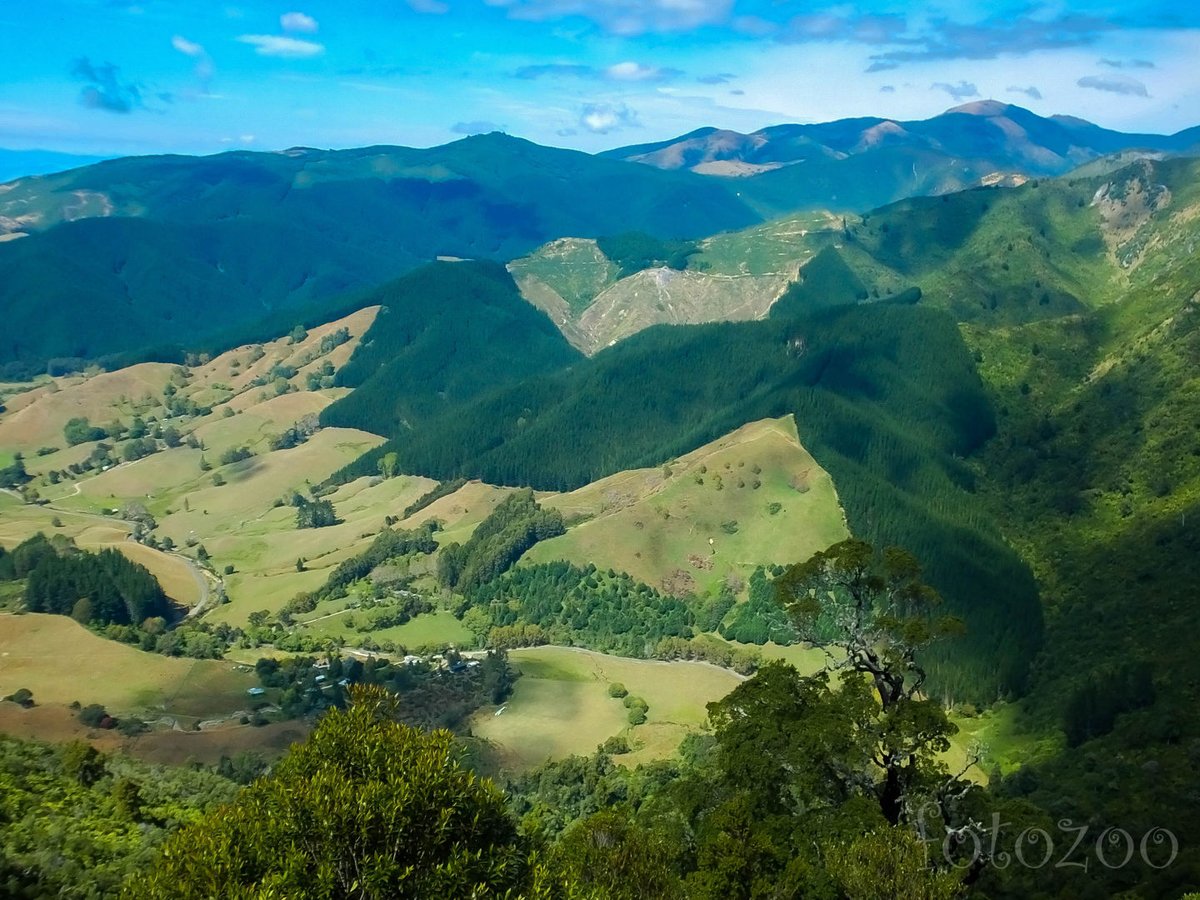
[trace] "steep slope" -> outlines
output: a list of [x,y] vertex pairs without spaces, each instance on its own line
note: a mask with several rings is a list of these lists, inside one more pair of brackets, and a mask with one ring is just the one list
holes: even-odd
[[1142,160],[1113,173],[1034,181],[1014,189],[979,189],[941,198],[913,198],[873,212],[849,227],[850,239],[876,263],[923,289],[925,301],[950,310],[958,319],[986,326],[1002,326],[1083,313],[1117,301],[1133,286],[1183,259],[1189,252],[1186,235],[1177,234],[1193,214],[1200,178],[1200,163],[1193,159]]
[[16,181],[0,189],[0,300],[9,315],[0,361],[97,356],[165,344],[196,344],[233,327],[258,321],[279,310],[332,309],[346,291],[377,283],[440,256],[510,259],[561,235],[596,236],[633,228],[665,237],[701,236],[753,223],[758,216],[725,185],[687,173],[670,173],[574,152],[546,148],[501,135],[487,135],[428,150],[382,147],[343,151],[292,150],[285,153],[236,152],[212,157],[150,157],[113,160],[65,173]]
[[802,277],[799,270],[821,250],[842,240],[845,222],[829,213],[795,215],[740,231],[725,232],[675,249],[672,265],[664,264],[674,248],[664,247],[665,255],[645,254],[618,262],[606,255],[621,239],[598,241],[572,238],[554,241],[507,265],[524,298],[546,313],[574,347],[589,355],[656,324],[698,324],[721,321],[749,321],[765,318],[792,282]]
[[[1195,749],[1200,738],[1200,669],[1195,638],[1195,599],[1200,588],[1200,447],[1195,426],[1200,419],[1200,385],[1196,377],[1200,348],[1200,271],[1194,250],[1199,240],[1200,182],[1193,171],[1191,186],[1153,166],[1117,174],[1093,211],[1101,216],[1105,201],[1124,192],[1136,211],[1146,183],[1168,185],[1172,198],[1147,217],[1132,241],[1141,250],[1124,271],[1130,283],[1115,302],[1078,314],[990,331],[975,326],[968,332],[999,405],[999,435],[986,454],[986,489],[1004,529],[1038,573],[1047,610],[1047,648],[1038,658],[1026,711],[1035,726],[1063,736],[1064,750],[1006,781],[1005,789],[1079,821],[1121,821],[1127,829],[1169,828],[1183,846],[1195,846],[1200,830],[1192,789]],[[1195,863],[1182,864],[1146,896],[1169,894],[1182,879],[1195,881]],[[1108,893],[1133,886],[1117,873]],[[1120,791],[1096,790],[1099,784],[1120,784]],[[1120,241],[1114,241],[1115,259],[1125,258]]]

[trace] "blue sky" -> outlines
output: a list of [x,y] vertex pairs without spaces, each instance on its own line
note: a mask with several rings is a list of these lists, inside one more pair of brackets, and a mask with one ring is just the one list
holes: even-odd
[[1183,1],[1085,4],[1076,0],[1012,4],[871,2],[837,5],[779,0],[286,0],[280,3],[213,0],[11,0],[0,6],[0,54],[8,66],[0,86],[0,147],[108,154],[169,152],[210,153],[234,147],[273,149],[291,146],[343,147],[382,143],[430,146],[479,130],[502,130],[543,143],[592,150],[671,137],[706,124],[748,131],[770,124],[874,115],[903,119],[928,117],[965,101],[989,97],[1016,103],[1041,114],[1066,113],[1126,131],[1171,132],[1200,123],[1200,13]]

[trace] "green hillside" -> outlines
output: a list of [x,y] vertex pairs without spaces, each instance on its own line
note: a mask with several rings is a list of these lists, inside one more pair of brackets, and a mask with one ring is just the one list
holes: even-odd
[[973,492],[974,475],[961,458],[974,453],[993,431],[992,412],[967,349],[952,321],[934,311],[882,304],[821,310],[793,319],[673,328],[650,328],[584,362],[488,395],[372,452],[339,474],[338,479],[374,472],[383,453],[397,452],[400,469],[439,478],[476,477],[495,483],[559,490],[573,488],[620,470],[660,465],[750,421],[793,413],[809,449],[838,486],[852,532],[877,542],[906,545],[927,562],[930,577],[968,619],[970,634],[954,648],[953,666],[936,664],[940,687],[948,697],[991,696],[1021,687],[1027,661],[1040,639],[1040,619],[1032,578],[1013,552],[1003,544]]
[[[510,262],[509,269],[519,281],[525,279],[540,282],[550,289],[565,305],[565,309],[559,310],[561,317],[577,316],[586,310],[601,292],[619,278],[619,267],[609,259],[594,240],[565,238],[549,243],[530,255]],[[547,313],[553,316],[553,312],[547,308]]]
[[356,427],[387,435],[399,434],[439,414],[455,415],[459,406],[483,393],[571,364],[580,358],[545,315],[523,301],[508,273],[499,264],[476,262],[430,264],[371,293],[366,299],[385,308],[337,379],[337,385],[356,389],[323,412],[322,424]]
[[818,252],[800,271],[795,282],[787,289],[771,311],[773,316],[782,317],[794,316],[809,310],[829,306],[853,304],[867,300],[869,296],[868,290],[856,274],[846,264],[836,249],[828,246]]
[[94,357],[173,344],[191,348],[238,325],[254,323],[279,310],[309,309],[315,303],[333,309],[347,291],[372,285],[440,256],[508,260],[561,236],[595,237],[635,229],[663,238],[697,237],[751,224],[759,218],[726,185],[686,173],[662,172],[634,164],[542,147],[501,135],[488,135],[429,150],[386,147],[341,151],[293,150],[283,154],[238,152],[203,158],[175,156],[127,158],[15,183],[0,198],[0,300],[11,323],[0,346],[0,361],[42,362],[51,357]]
[[[1200,281],[1197,259],[1200,162],[1140,160],[1118,171],[907,201],[876,211],[849,225],[852,241],[841,256],[856,272],[885,271],[922,289],[921,305],[942,307],[956,317],[995,405],[997,433],[974,458],[976,499],[987,517],[1029,564],[1037,577],[1046,619],[1045,644],[1031,668],[1030,691],[1015,720],[1036,754],[1023,773],[1005,780],[1004,791],[1076,819],[1169,827],[1183,842],[1200,836],[1185,785],[1191,765],[1185,751],[1200,735],[1197,656],[1189,638],[1200,576],[1195,564],[1200,503],[1200,466],[1196,310]],[[811,445],[834,476],[849,513],[859,482]],[[1098,783],[1123,785],[1119,792],[1097,791]],[[1148,676],[1150,688],[1129,687]]]
[[522,558],[525,564],[565,560],[582,567],[589,563],[629,573],[642,582],[676,592],[691,590],[707,594],[741,590],[757,566],[769,566],[794,557],[806,557],[848,536],[834,482],[801,444],[791,417],[752,423],[660,467],[622,472],[562,495],[544,498],[543,505],[560,510],[569,526],[566,534],[540,542]]
[[508,263],[524,299],[547,314],[571,344],[589,356],[653,325],[757,320],[763,318],[794,277],[797,263],[789,261],[781,270],[714,272],[709,256],[710,243],[736,241],[740,250],[753,243],[747,232],[733,232],[700,242],[662,241],[642,235],[627,235],[609,240],[564,239],[545,245],[530,255]]

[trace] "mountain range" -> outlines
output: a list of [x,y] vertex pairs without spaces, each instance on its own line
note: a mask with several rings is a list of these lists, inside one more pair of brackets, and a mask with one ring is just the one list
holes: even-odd
[[[0,361],[35,368],[47,358],[228,350],[215,358],[195,352],[186,366],[146,365],[42,384],[5,400],[5,470],[33,516],[139,506],[165,522],[174,547],[220,559],[230,590],[206,617],[251,626],[277,613],[279,650],[304,627],[339,618],[378,638],[375,579],[427,579],[447,608],[412,613],[422,628],[437,616],[461,646],[547,640],[542,625],[574,646],[672,660],[643,626],[687,609],[703,636],[718,644],[754,600],[755,588],[711,569],[726,548],[766,586],[768,561],[737,549],[765,529],[786,545],[785,505],[800,508],[820,475],[834,532],[911,551],[962,635],[919,653],[921,692],[983,739],[989,804],[1057,823],[1082,822],[1147,837],[1165,828],[1183,849],[1177,867],[1012,870],[1018,884],[988,896],[1176,896],[1200,882],[1195,768],[1200,758],[1200,658],[1193,635],[1200,562],[1200,162],[1196,128],[1172,136],[1128,135],[987,101],[917,123],[862,119],[741,134],[713,130],[599,156],[553,150],[494,133],[423,151],[386,147],[114,160],[0,187],[0,300],[7,316]],[[442,556],[432,559],[346,558],[397,522],[414,528],[429,519]],[[766,438],[761,422],[786,422],[812,466],[772,471],[769,453],[743,457],[740,442]],[[580,551],[599,530],[662,581],[630,589],[618,558],[557,560],[553,539]],[[328,569],[372,586],[363,607],[318,608]],[[662,536],[706,522],[699,547],[676,559]],[[458,580],[470,556],[481,586],[470,598]],[[740,449],[724,458],[690,455],[723,440]],[[300,527],[301,514],[325,507],[334,523]],[[532,490],[571,513],[541,517]],[[38,490],[67,507],[38,508]],[[753,767],[770,756],[751,740]],[[562,498],[590,491],[586,509]]]
[[67,357],[94,358],[176,342],[185,334],[194,345],[287,310],[297,319],[322,320],[347,303],[346,293],[378,283],[440,256],[510,259],[564,233],[595,237],[632,228],[666,236],[695,236],[748,225],[759,217],[726,186],[689,173],[675,173],[544,147],[498,134],[475,137],[430,150],[385,147],[343,151],[296,149],[279,153],[238,152],[200,158],[170,156],[118,159],[64,173],[11,182],[0,192],[0,300],[9,316],[0,362]]
[[960,107],[922,123],[855,118],[818,125],[782,125],[748,135],[708,129],[668,142],[593,155],[547,148],[494,132],[425,150],[385,146],[337,151],[298,148],[276,153],[232,152],[209,157],[155,156],[111,160],[56,174],[24,178],[0,186],[0,300],[8,315],[0,361],[33,370],[58,357],[72,364],[108,356],[174,358],[183,334],[190,350],[273,334],[289,321],[319,322],[360,303],[355,293],[439,257],[510,260],[556,238],[595,238],[639,231],[657,238],[703,238],[806,209],[865,210],[896,200],[983,184],[1010,184],[1137,149],[1157,154],[1183,152],[1200,142],[1200,128],[1169,136],[1125,135],[1066,117],[1042,118],[1020,108],[989,101]]
[[706,175],[742,178],[744,195],[769,215],[811,206],[863,211],[909,196],[945,193],[981,184],[1018,183],[1034,175],[1058,175],[1100,157],[1131,149],[1161,153],[1185,153],[1200,150],[1200,125],[1171,135],[1128,134],[1106,129],[1071,116],[1042,117],[1016,105],[986,99],[962,105],[925,121],[900,121],[875,117],[844,119],[826,123],[776,125],[748,134],[706,127],[671,140],[615,149],[603,155],[669,170],[688,170]]

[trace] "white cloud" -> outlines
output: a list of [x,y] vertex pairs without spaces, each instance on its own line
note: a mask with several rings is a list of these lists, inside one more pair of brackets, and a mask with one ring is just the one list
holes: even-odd
[[605,74],[610,80],[632,82],[661,80],[674,74],[657,67],[644,65],[633,61],[627,61],[612,65],[606,69]]
[[1115,75],[1099,76],[1094,75],[1082,77],[1076,83],[1080,87],[1128,96],[1149,97],[1148,89],[1143,82],[1125,75]]
[[409,7],[419,13],[439,15],[446,14],[449,10],[448,4],[439,0],[407,0]]
[[583,16],[597,23],[610,32],[623,35],[632,35],[654,32],[684,31],[707,25],[724,22],[728,19],[733,6],[733,0],[485,0],[486,5],[508,9],[512,18],[536,21],[556,20],[573,16]]
[[958,101],[969,98],[980,96],[978,89],[975,84],[960,80],[957,84],[942,82],[931,84],[930,89],[934,89],[943,91],[949,95],[953,100]]
[[194,73],[199,83],[199,91],[201,95],[209,96],[209,84],[215,73],[215,67],[210,57],[203,46],[180,35],[174,35],[171,42],[174,49],[196,61],[194,69]]
[[629,127],[640,127],[637,113],[624,104],[588,103],[582,107],[579,123],[581,127],[594,134],[603,134]]
[[284,31],[313,34],[319,30],[319,24],[314,18],[302,12],[292,11],[280,15],[280,25]]
[[1019,93],[1024,94],[1032,99],[1039,100],[1044,99],[1041,91],[1035,86],[1030,86],[1026,87],[1012,86],[1007,87],[1007,92],[1012,93]]
[[238,37],[237,41],[254,46],[257,54],[266,56],[295,59],[311,58],[323,54],[325,50],[324,44],[283,36],[247,34]]
[[191,41],[180,35],[174,35],[171,42],[174,49],[188,56],[195,58],[200,58],[205,56],[205,51],[202,45]]

